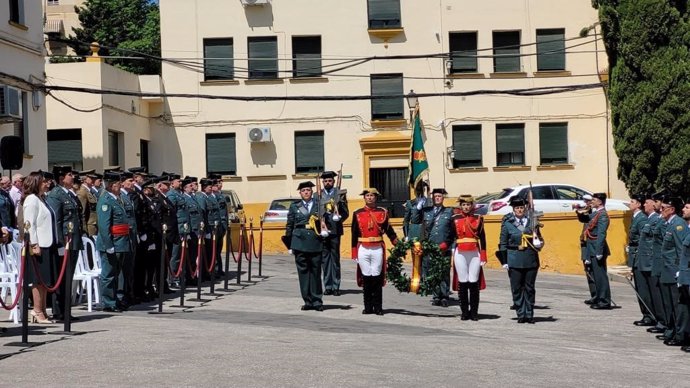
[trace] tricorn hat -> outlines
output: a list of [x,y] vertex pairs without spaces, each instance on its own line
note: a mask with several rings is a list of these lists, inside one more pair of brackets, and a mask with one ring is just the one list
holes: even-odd
[[120,172],[120,179],[123,180],[129,179],[133,178],[133,174],[132,173],[128,171],[123,171],[125,172]]
[[362,193],[359,194],[362,195],[362,196],[368,194],[374,194],[378,196],[381,196],[381,194],[376,188],[370,187],[372,188],[367,188],[363,189]]
[[54,180],[54,176],[51,172],[39,170],[38,173],[40,173],[45,180]]
[[434,188],[432,191],[432,195],[435,194],[439,194],[446,195],[448,194],[446,190],[443,188]]
[[74,172],[71,166],[61,165],[57,165],[53,166],[53,171],[52,171],[55,177],[59,178],[64,176],[69,173],[70,173]]
[[606,193],[600,192],[598,193],[593,193],[591,197],[596,198],[599,199],[604,205],[606,202],[607,197]]
[[137,167],[132,167],[127,170],[135,175],[148,176],[147,172],[146,171],[146,167],[141,166]]
[[305,188],[311,188],[315,186],[315,185],[313,182],[309,181],[304,181],[300,183],[299,184],[297,190],[301,190]]
[[104,180],[109,181],[119,181],[120,179],[120,175],[122,175],[118,172],[112,171],[105,171],[103,176]]
[[645,202],[645,200],[650,198],[651,197],[647,194],[640,193],[633,195],[630,198],[635,200],[641,204]]
[[513,207],[523,206],[523,207],[527,205],[527,201],[525,199],[518,197],[513,197],[510,201],[510,206]]
[[202,189],[208,186],[210,186],[214,184],[214,181],[211,179],[205,178],[201,178],[203,179],[200,179],[199,183],[202,188]]
[[334,171],[324,171],[320,176],[321,179],[334,178],[338,176]]
[[189,180],[194,183],[198,182],[198,178],[196,177],[191,176],[187,176],[183,179],[188,180]]
[[673,206],[676,214],[680,214],[684,205],[684,201],[679,197],[673,196],[665,196],[662,200],[662,204]]

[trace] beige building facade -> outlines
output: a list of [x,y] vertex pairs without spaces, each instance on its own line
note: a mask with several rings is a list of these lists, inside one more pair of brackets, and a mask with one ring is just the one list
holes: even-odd
[[[45,24],[44,31],[48,38],[59,38],[64,39],[73,34],[73,29],[80,27],[80,22],[74,7],[81,7],[86,0],[44,0]],[[74,51],[64,43],[52,41],[50,41],[45,45],[49,55],[74,55]]]
[[[580,31],[599,20],[589,3],[564,0],[529,0],[521,3],[490,0],[480,2],[388,0],[341,1],[337,0],[258,1],[192,0],[161,0],[162,57],[174,60],[163,62],[162,75],[166,93],[214,96],[218,99],[170,97],[165,103],[166,121],[151,128],[152,169],[172,168],[197,177],[220,171],[225,177],[226,187],[236,190],[244,202],[262,207],[276,197],[295,195],[297,184],[323,169],[338,170],[343,165],[343,187],[354,193],[364,187],[377,186],[397,210],[409,194],[406,184],[410,142],[410,113],[402,94],[430,95],[419,99],[432,187],[446,187],[451,196],[467,193],[478,195],[523,183],[566,183],[626,198],[625,186],[616,178],[617,161],[613,148],[604,92],[600,85],[581,89],[582,85],[599,84],[608,62],[595,25],[587,38],[580,38]],[[519,91],[558,87],[575,89],[564,93],[523,96]],[[397,97],[383,100],[349,99],[374,95],[393,95]],[[298,101],[299,96],[331,97],[324,101]]]
[[[9,136],[17,136],[23,149],[22,168],[18,170],[23,173],[46,167],[46,113],[44,94],[31,85],[44,83],[43,17],[41,3],[36,1],[22,0],[11,0],[0,3],[0,91],[0,139]],[[3,174],[9,174],[4,169]]]

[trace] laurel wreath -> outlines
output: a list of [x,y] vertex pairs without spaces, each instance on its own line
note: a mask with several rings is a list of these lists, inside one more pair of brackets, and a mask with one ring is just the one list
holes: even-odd
[[[421,242],[422,253],[422,257],[426,257],[430,264],[426,276],[422,277],[417,294],[423,296],[431,295],[447,277],[450,270],[450,260],[444,256],[437,244],[431,242],[427,240]],[[399,292],[410,293],[411,278],[404,271],[403,264],[403,260],[407,255],[407,253],[413,246],[416,239],[411,241],[402,241],[389,249],[389,255],[387,259],[387,280],[392,283]]]

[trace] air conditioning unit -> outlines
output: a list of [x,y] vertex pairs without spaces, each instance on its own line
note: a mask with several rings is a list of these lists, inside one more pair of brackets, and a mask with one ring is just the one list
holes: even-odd
[[268,0],[241,0],[241,3],[245,6],[262,6],[270,3],[270,1]]
[[270,128],[265,127],[259,128],[261,127],[249,128],[248,138],[250,143],[256,143],[271,142],[271,132]]
[[5,85],[0,85],[0,122],[10,122],[22,119],[22,101],[21,97],[22,93],[19,89]]

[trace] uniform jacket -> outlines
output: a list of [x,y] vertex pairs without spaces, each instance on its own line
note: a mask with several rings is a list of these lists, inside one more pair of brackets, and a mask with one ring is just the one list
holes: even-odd
[[654,211],[651,215],[646,216],[640,230],[639,244],[636,256],[636,264],[638,269],[642,271],[652,271],[653,255],[654,235],[653,230],[661,219],[660,215]]
[[317,218],[316,224],[318,228],[319,208],[318,201],[312,197],[312,202],[311,209],[304,208],[302,200],[295,201],[290,206],[288,211],[285,235],[286,240],[290,242],[290,249],[297,251],[308,252],[322,252],[322,241],[319,235],[319,230],[314,230],[309,228],[309,221],[312,216]]
[[422,232],[422,227],[421,223],[416,223],[412,222],[412,213],[415,208],[419,200],[429,201],[430,200],[424,197],[408,200],[405,204],[405,211],[403,221],[403,232],[406,237],[411,240],[417,238],[415,239],[419,240],[423,239]]
[[688,232],[685,237],[683,241],[683,253],[680,261],[679,276],[677,282],[682,285],[690,286],[690,232]]
[[93,193],[87,186],[82,184],[77,194],[79,200],[82,208],[82,225],[85,225],[86,232],[90,236],[94,236],[97,232],[97,211],[96,207],[98,198]]
[[486,240],[484,228],[484,221],[481,216],[472,214],[467,214],[460,212],[453,216],[453,226],[455,230],[456,239],[455,244],[457,250],[462,251],[478,251],[482,262],[487,262],[486,245]]
[[47,203],[54,211],[56,219],[56,228],[58,233],[57,238],[59,247],[65,247],[65,237],[68,233],[68,226],[71,221],[72,224],[72,232],[71,237],[72,245],[70,248],[73,250],[82,250],[81,232],[82,228],[81,221],[81,216],[79,209],[78,201],[61,186],[56,186],[47,194],[46,199]]
[[16,214],[12,199],[6,191],[0,189],[0,220],[2,221],[2,225],[7,226],[12,228],[16,228]]
[[[330,234],[339,236],[343,235],[343,223],[349,216],[349,209],[346,196],[346,192],[341,192],[335,186],[329,195],[326,190],[322,190],[319,197],[323,217]],[[337,208],[338,213],[341,217],[339,221],[332,220],[333,212],[326,212],[326,206],[332,200]]]
[[227,197],[219,191],[212,194],[215,198],[218,203],[220,220],[219,230],[224,234],[227,229],[228,225],[228,220],[229,220],[227,204]]
[[42,248],[48,248],[57,243],[57,231],[55,228],[54,214],[49,206],[35,194],[31,194],[26,197],[23,204],[23,213],[24,221],[29,222],[29,234],[31,244],[37,244]]
[[148,234],[153,232],[151,222],[153,218],[150,212],[150,205],[148,197],[146,197],[141,189],[134,184],[132,188],[128,193],[128,197],[133,205],[135,218],[137,229],[137,233],[140,235]]
[[387,210],[381,207],[370,208],[366,206],[357,210],[353,213],[351,237],[352,237],[352,255],[353,259],[358,258],[358,249],[360,245],[372,247],[379,246],[386,247],[382,238],[380,242],[374,242],[366,241],[366,239],[379,238],[385,234],[394,245],[397,239],[397,235],[393,229],[389,222],[389,216]]
[[659,215],[657,221],[652,228],[653,239],[652,250],[652,276],[661,276],[664,266],[664,262],[662,256],[662,246],[665,234],[667,227],[665,220]]
[[96,240],[96,246],[99,251],[104,252],[113,247],[116,253],[127,253],[132,252],[133,244],[137,242],[131,240],[134,235],[132,232],[123,236],[113,236],[111,229],[112,225],[132,224],[131,217],[126,209],[124,195],[119,196],[119,200],[108,192],[102,192],[97,203],[98,223],[98,237]]
[[[499,251],[503,252],[507,252],[507,263],[510,268],[535,268],[539,267],[539,260],[538,251],[531,246],[531,237],[533,233],[533,229],[531,221],[528,217],[523,217],[524,229],[520,231],[520,221],[515,217],[514,213],[509,213],[502,221],[499,244]],[[529,243],[525,249],[521,250],[519,248],[522,242],[523,234],[530,236],[528,239]]]
[[[190,229],[189,231],[194,233],[198,235],[200,231],[200,223],[204,221],[204,215],[196,199],[191,195],[184,193],[182,195],[185,202],[185,207],[189,215]],[[179,212],[178,214],[178,222],[179,220]]]
[[629,230],[628,239],[628,259],[627,263],[628,267],[633,268],[637,268],[638,264],[637,258],[639,247],[641,235],[641,231],[648,219],[645,213],[641,211],[638,211],[637,214],[633,215],[631,225]]
[[598,256],[605,258],[610,255],[610,251],[606,239],[607,232],[610,222],[608,214],[604,207],[599,210],[591,214],[590,220],[585,229],[584,233],[587,249],[587,254],[590,259],[595,258]]
[[450,254],[450,249],[455,239],[455,229],[452,222],[453,212],[452,208],[441,206],[437,214],[435,211],[435,206],[424,207],[421,211],[414,207],[412,213],[411,222],[422,224],[422,234],[424,240],[428,240],[438,245],[442,252],[446,255]]
[[182,235],[185,233],[184,226],[186,223],[189,228],[191,223],[189,212],[186,205],[185,196],[182,192],[176,189],[171,189],[167,194],[168,200],[175,206],[178,229],[179,234]]
[[[170,198],[159,191],[156,191],[156,195],[160,204],[160,216],[162,224],[167,225],[166,240],[169,243],[179,243],[180,239],[177,217],[177,210],[175,205]],[[172,191],[167,192],[171,193]]]
[[670,219],[666,224],[666,229],[663,240],[662,247],[662,252],[663,266],[660,279],[662,283],[676,283],[676,273],[679,271],[681,258],[684,252],[684,247],[683,243],[689,232],[686,222],[680,217],[676,215]]

